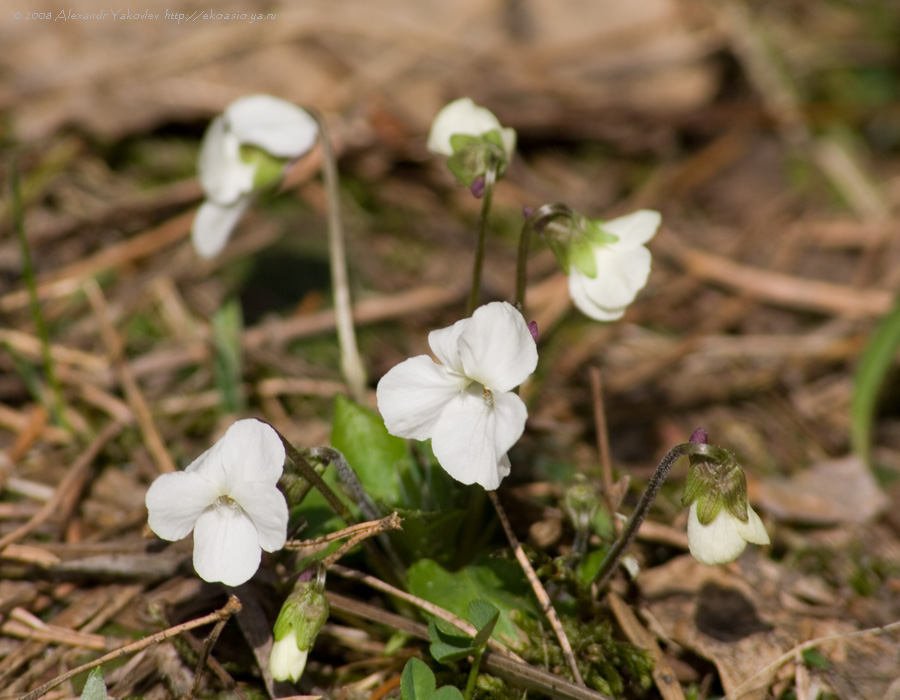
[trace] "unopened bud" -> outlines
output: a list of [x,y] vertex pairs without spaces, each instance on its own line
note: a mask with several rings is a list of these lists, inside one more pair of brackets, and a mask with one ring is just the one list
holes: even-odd
[[328,616],[328,604],[324,593],[325,571],[318,563],[315,568],[315,578],[311,569],[303,573],[283,605],[275,624],[273,632],[275,641],[270,655],[270,673],[275,680],[296,682],[302,676],[309,651]]

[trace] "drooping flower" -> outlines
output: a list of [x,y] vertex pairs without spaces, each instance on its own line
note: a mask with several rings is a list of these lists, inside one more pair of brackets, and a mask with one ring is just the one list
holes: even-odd
[[254,195],[262,188],[275,183],[281,178],[288,163],[309,151],[314,144],[318,133],[316,121],[308,112],[286,101],[267,95],[252,95],[235,100],[210,124],[203,138],[198,159],[198,172],[206,198],[197,213],[192,229],[192,240],[199,255],[205,258],[213,257],[221,251],[238,221],[252,201]]
[[[770,543],[768,534],[760,518],[748,502],[746,476],[731,452],[711,445],[701,453],[689,455],[690,466],[682,501],[683,506],[690,506],[688,525],[688,539],[690,552],[699,562],[712,565],[727,563],[737,558],[749,542],[765,545]],[[708,435],[704,429],[698,429],[691,435],[690,443],[708,446]]]
[[488,490],[496,489],[511,469],[507,453],[523,433],[527,415],[525,403],[512,391],[535,370],[537,362],[536,344],[522,315],[507,302],[492,302],[477,309],[471,318],[461,320],[450,327],[429,333],[429,345],[440,362],[436,363],[427,354],[411,358],[392,368],[380,381],[377,388],[377,402],[388,431],[396,436],[421,440],[431,439],[434,453],[442,467],[455,479],[465,484],[478,483]]
[[[514,129],[502,126],[496,116],[486,108],[478,106],[469,97],[454,100],[441,109],[432,124],[427,143],[430,151],[448,157],[448,167],[466,186],[473,187],[479,179],[484,177],[491,164],[495,167],[497,176],[504,172],[512,158],[516,143],[516,133]],[[483,182],[478,185],[483,192]]]
[[610,221],[592,220],[562,205],[546,205],[535,214],[545,217],[539,223],[548,244],[569,279],[570,296],[577,308],[590,317],[604,322],[619,319],[647,281],[651,264],[651,254],[644,244],[654,236],[660,224],[661,216],[656,211],[642,210]]
[[690,508],[688,524],[688,541],[691,554],[702,563],[713,565],[723,564],[734,560],[742,553],[748,542],[763,545],[769,544],[770,540],[764,525],[758,515],[751,506],[747,505],[747,518],[746,522],[736,517],[726,508],[721,509],[711,522],[703,525],[698,516],[698,505],[695,501]]
[[281,609],[273,630],[274,642],[270,655],[269,666],[272,677],[276,680],[297,682],[303,673],[309,652],[318,634],[328,617],[329,607],[324,592],[324,568],[317,564],[314,578],[312,568],[302,574]]
[[195,460],[183,471],[161,475],[152,484],[146,495],[149,527],[162,539],[176,541],[194,532],[193,564],[197,573],[205,581],[220,581],[230,586],[237,586],[249,580],[260,566],[261,550],[272,552],[282,548],[286,540],[288,509],[284,497],[276,486],[284,467],[285,451],[280,439],[271,427],[254,418],[235,422],[220,440]]

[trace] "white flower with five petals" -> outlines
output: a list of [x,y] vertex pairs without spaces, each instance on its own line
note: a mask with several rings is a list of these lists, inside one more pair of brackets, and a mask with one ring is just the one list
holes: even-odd
[[[298,158],[310,150],[314,144],[318,133],[316,121],[308,112],[286,101],[267,95],[252,95],[235,100],[210,124],[202,139],[198,161],[199,176],[206,198],[197,213],[192,229],[192,240],[199,255],[207,259],[221,252],[238,221],[250,204],[257,189],[276,180],[290,160]],[[270,172],[273,165],[278,166],[275,173]]]
[[526,405],[512,390],[530,376],[537,364],[536,343],[522,315],[507,302],[494,302],[478,308],[471,317],[429,334],[429,344],[440,364],[425,355],[409,359],[392,368],[380,381],[377,388],[378,406],[389,432],[397,436],[421,440],[431,439],[434,453],[442,467],[455,479],[465,484],[478,483],[488,490],[496,489],[511,469],[507,452],[522,435],[527,417]]
[[428,149],[435,153],[449,157],[454,154],[451,137],[458,134],[478,137],[495,130],[499,132],[505,153],[507,162],[512,158],[516,143],[516,131],[510,127],[504,128],[494,114],[486,108],[476,105],[471,98],[465,97],[452,101],[441,109],[432,124],[427,143]]
[[661,216],[657,211],[641,210],[628,215],[598,224],[602,231],[615,236],[618,240],[592,245],[592,251],[596,274],[588,276],[574,263],[569,271],[569,287],[570,295],[576,307],[588,316],[598,321],[611,321],[622,317],[627,307],[646,284],[651,269],[651,253],[643,244],[654,236],[661,222]]
[[708,525],[701,524],[698,515],[698,502],[694,501],[690,508],[688,524],[688,539],[690,552],[699,562],[711,565],[723,564],[734,560],[742,553],[748,542],[763,545],[769,544],[770,540],[764,525],[758,515],[748,503],[747,512],[748,519],[745,523],[730,513],[728,508],[722,508]]
[[198,575],[208,582],[220,581],[230,586],[237,586],[249,580],[260,566],[261,550],[272,552],[282,548],[286,540],[288,509],[284,496],[276,486],[284,467],[285,453],[282,442],[271,427],[253,418],[235,422],[220,440],[182,471],[161,475],[152,484],[146,495],[149,527],[162,539],[176,541],[194,532],[193,564]]

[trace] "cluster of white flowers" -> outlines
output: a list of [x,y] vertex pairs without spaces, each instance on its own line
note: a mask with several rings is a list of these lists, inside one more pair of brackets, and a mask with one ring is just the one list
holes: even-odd
[[[384,375],[377,386],[377,402],[387,428],[395,436],[432,441],[433,452],[444,469],[460,482],[494,490],[510,472],[508,452],[523,434],[528,409],[515,390],[535,371],[538,358],[535,333],[515,306],[495,301],[476,309],[472,316],[429,334],[428,342],[438,362],[423,354],[400,363]],[[285,545],[289,509],[278,485],[286,454],[279,435],[268,425],[253,419],[233,423],[224,436],[183,471],[160,476],[146,493],[149,527],[164,540],[179,540],[194,532],[193,565],[201,578],[235,587],[249,580],[259,567],[262,551],[275,552]],[[209,125],[201,146],[198,171],[206,198],[195,218],[192,235],[197,252],[205,258],[218,253],[257,192],[280,179],[288,162],[311,149],[318,135],[317,121],[301,108],[270,96],[256,95],[236,100]],[[660,214],[643,210],[606,222],[573,217],[562,233],[562,260],[574,304],[589,317],[605,322],[620,318],[649,278],[651,255],[645,245],[660,227]],[[436,117],[428,138],[428,148],[453,160],[456,175],[470,185],[488,170],[501,175],[514,154],[516,131],[503,127],[491,112],[464,97],[447,105]],[[690,498],[688,534],[690,550],[699,561],[715,565],[736,559],[748,542],[767,544],[769,538],[759,517],[746,501],[746,489],[716,492],[726,506],[706,501],[717,486],[706,488],[701,481],[720,478],[715,470],[699,478]],[[275,677],[297,680],[303,669],[310,644],[328,613],[321,585],[294,595],[280,615],[271,663]]]

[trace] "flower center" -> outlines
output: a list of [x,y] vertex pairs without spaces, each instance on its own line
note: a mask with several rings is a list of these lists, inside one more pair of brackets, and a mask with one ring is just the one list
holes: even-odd
[[214,501],[213,506],[217,514],[218,515],[224,517],[235,517],[239,515],[242,510],[238,503],[229,496],[227,495],[222,495]]
[[489,408],[493,408],[494,401],[493,400],[493,396],[491,391],[485,387],[483,387],[483,397],[485,405]]

